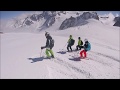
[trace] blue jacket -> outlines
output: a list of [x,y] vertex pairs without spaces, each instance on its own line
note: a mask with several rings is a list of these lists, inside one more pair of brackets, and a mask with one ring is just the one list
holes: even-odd
[[91,44],[89,42],[85,42],[84,47],[85,51],[87,51],[91,50]]

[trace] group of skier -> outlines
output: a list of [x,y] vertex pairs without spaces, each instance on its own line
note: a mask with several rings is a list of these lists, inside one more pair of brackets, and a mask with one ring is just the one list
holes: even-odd
[[[91,45],[87,39],[83,40],[85,41],[85,43],[83,46],[83,42],[79,36],[78,38],[78,45],[76,46],[76,50],[74,51],[77,51],[82,49],[84,50],[80,51],[80,58],[86,58],[87,57],[87,53],[85,53],[91,49]],[[46,52],[47,58],[54,58],[54,54],[52,50],[52,49],[54,46],[54,41],[51,36],[47,31],[45,34],[46,40],[47,38],[46,42],[46,46],[41,47],[41,49],[42,49],[46,48]],[[73,51],[72,48],[73,44],[74,46],[75,41],[72,36],[71,34],[69,37],[69,39],[67,43],[67,50],[68,52],[72,52]],[[70,47],[70,51],[69,49]],[[50,56],[50,54],[51,54],[51,55]]]

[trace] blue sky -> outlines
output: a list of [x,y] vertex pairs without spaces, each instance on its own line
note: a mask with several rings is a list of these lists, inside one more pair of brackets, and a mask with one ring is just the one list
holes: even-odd
[[[3,19],[9,19],[17,16],[23,13],[27,13],[32,12],[34,11],[0,11],[0,18]],[[107,13],[112,12],[115,16],[117,12],[120,16],[120,11],[97,11],[98,15],[109,14]]]
[[115,15],[117,14],[120,15],[120,11],[97,11],[98,15],[100,15],[107,14],[111,12]]
[[0,18],[3,19],[8,19],[18,16],[23,13],[28,13],[32,11],[0,11]]

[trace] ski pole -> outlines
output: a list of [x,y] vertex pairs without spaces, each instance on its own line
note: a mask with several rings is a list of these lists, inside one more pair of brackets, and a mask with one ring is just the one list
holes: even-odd
[[42,50],[41,48],[40,57],[41,57]]
[[64,49],[67,44],[68,43],[66,43],[62,50]]

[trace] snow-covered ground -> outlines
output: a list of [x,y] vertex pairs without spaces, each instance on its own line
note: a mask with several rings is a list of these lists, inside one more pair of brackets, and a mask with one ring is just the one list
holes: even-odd
[[[119,56],[120,52],[119,43],[120,28],[111,26],[105,25],[100,22],[96,20],[91,19],[87,21],[90,22],[84,26],[80,26],[66,29],[67,30],[57,30],[57,24],[51,28],[48,29],[51,35],[54,39],[55,41],[55,45],[53,49],[55,55],[55,59],[44,59],[45,56],[45,49],[41,51],[41,46],[44,46],[46,42],[46,39],[44,35],[44,30],[39,33],[17,33],[15,32],[0,34],[1,42],[1,78],[24,78],[45,79],[43,78],[52,79],[67,79],[65,78],[72,79],[116,79],[120,78],[120,60]],[[74,58],[78,58],[79,56],[79,51],[70,53],[63,51],[66,51],[66,47],[64,47],[68,39],[70,34],[72,35],[75,40],[75,45],[71,48],[75,49],[77,44],[78,37],[80,36],[83,42],[85,38],[87,38],[91,44],[91,51],[87,52],[88,56],[87,55],[88,59],[82,59],[79,61],[74,61]],[[40,52],[43,57],[40,57]]]

